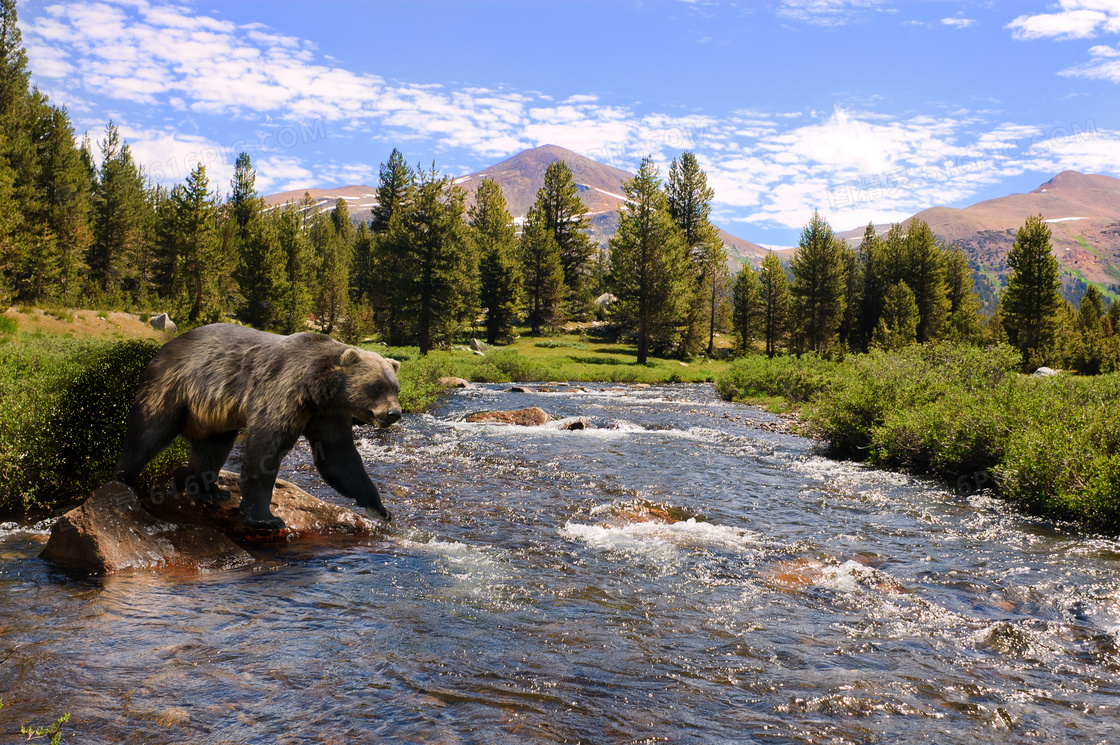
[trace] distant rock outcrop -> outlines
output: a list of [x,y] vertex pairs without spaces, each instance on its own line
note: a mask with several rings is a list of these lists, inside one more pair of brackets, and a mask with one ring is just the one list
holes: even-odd
[[93,574],[110,574],[139,571],[209,572],[249,564],[255,560],[244,546],[269,540],[313,536],[366,536],[379,531],[376,522],[345,508],[323,502],[286,481],[277,480],[272,503],[272,512],[283,519],[287,527],[281,531],[258,531],[243,527],[237,474],[222,471],[218,484],[232,495],[224,502],[194,500],[189,494],[155,490],[141,498],[130,487],[118,482],[108,482],[97,489],[81,506],[67,513],[55,523],[42,557],[64,567]]

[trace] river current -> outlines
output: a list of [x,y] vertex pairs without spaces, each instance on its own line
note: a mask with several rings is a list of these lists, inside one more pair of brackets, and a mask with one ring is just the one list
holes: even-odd
[[[770,431],[774,416],[719,400],[709,386],[551,386],[518,393],[486,385],[449,395],[431,414],[409,416],[389,431],[359,430],[361,452],[396,521],[383,537],[330,545],[295,544],[260,551],[256,566],[198,577],[73,578],[37,558],[46,534],[25,527],[0,531],[0,742],[18,742],[20,724],[44,724],[69,711],[64,743],[774,743],[1120,743],[1120,542],[1016,514],[975,486],[984,475],[964,475],[961,489],[825,458],[809,440]],[[558,417],[583,417],[589,427],[576,431],[463,423],[468,412],[535,405]],[[282,475],[327,500],[346,503],[319,480],[303,442],[285,462]]]

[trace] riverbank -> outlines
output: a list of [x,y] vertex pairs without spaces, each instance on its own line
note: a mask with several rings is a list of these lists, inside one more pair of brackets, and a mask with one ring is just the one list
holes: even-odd
[[1116,415],[1120,401],[1120,375],[1032,377],[1019,374],[1021,362],[1017,352],[1004,346],[988,349],[937,343],[890,353],[878,352],[854,356],[838,363],[807,356],[800,358],[750,358],[735,362],[715,385],[724,399],[753,403],[768,399],[780,406],[796,408],[805,421],[803,432],[826,443],[831,455],[913,473],[937,476],[964,494],[988,487],[1032,514],[1076,522],[1087,528],[1113,533],[1120,531],[1120,423]]
[[[0,314],[0,440],[0,519],[46,516],[73,505],[109,477],[123,438],[127,414],[142,370],[169,335],[153,330],[136,315],[82,311],[24,309]],[[509,346],[488,348],[483,355],[464,347],[434,351],[422,358],[417,347],[389,347],[369,342],[364,347],[400,361],[401,402],[406,413],[422,412],[436,403],[445,391],[438,378],[452,376],[478,382],[566,381],[636,383],[711,382],[730,368],[723,360],[689,362],[656,358],[638,366],[636,346],[588,336],[586,328],[542,337],[521,336]],[[181,439],[150,467],[146,478],[158,481],[187,456]]]

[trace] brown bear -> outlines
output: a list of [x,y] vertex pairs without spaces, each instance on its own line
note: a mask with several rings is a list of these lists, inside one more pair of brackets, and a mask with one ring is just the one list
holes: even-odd
[[213,324],[188,331],[163,346],[146,368],[129,415],[122,452],[114,470],[114,477],[132,487],[146,464],[181,434],[191,446],[188,465],[176,473],[176,486],[205,499],[228,499],[216,486],[219,471],[226,460],[241,428],[247,428],[241,480],[243,522],[248,528],[283,529],[283,521],[271,513],[270,504],[280,463],[302,434],[311,444],[315,466],[328,485],[386,521],[392,519],[364,468],[352,436],[353,419],[387,428],[400,419],[398,362],[339,342],[323,334],[307,332],[283,336],[231,324]]

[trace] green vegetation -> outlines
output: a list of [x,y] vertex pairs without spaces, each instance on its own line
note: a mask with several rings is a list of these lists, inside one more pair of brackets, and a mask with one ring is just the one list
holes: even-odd
[[1114,413],[1120,396],[1120,375],[1029,377],[1017,373],[1023,363],[1017,350],[1008,346],[982,348],[944,342],[852,356],[841,362],[828,362],[812,356],[767,360],[758,356],[735,362],[717,382],[717,389],[727,400],[758,401],[774,396],[800,406],[806,431],[824,441],[833,455],[921,474],[934,475],[965,491],[987,485],[1034,514],[1076,521],[1092,529],[1120,531],[1120,426]]
[[[17,335],[0,342],[0,398],[5,404],[0,411],[0,515],[36,514],[81,497],[109,478],[124,434],[127,414],[144,368],[158,349],[157,343],[134,341],[117,343],[53,336]],[[185,444],[179,443],[154,462],[145,473],[145,481],[156,481],[186,458]]]

